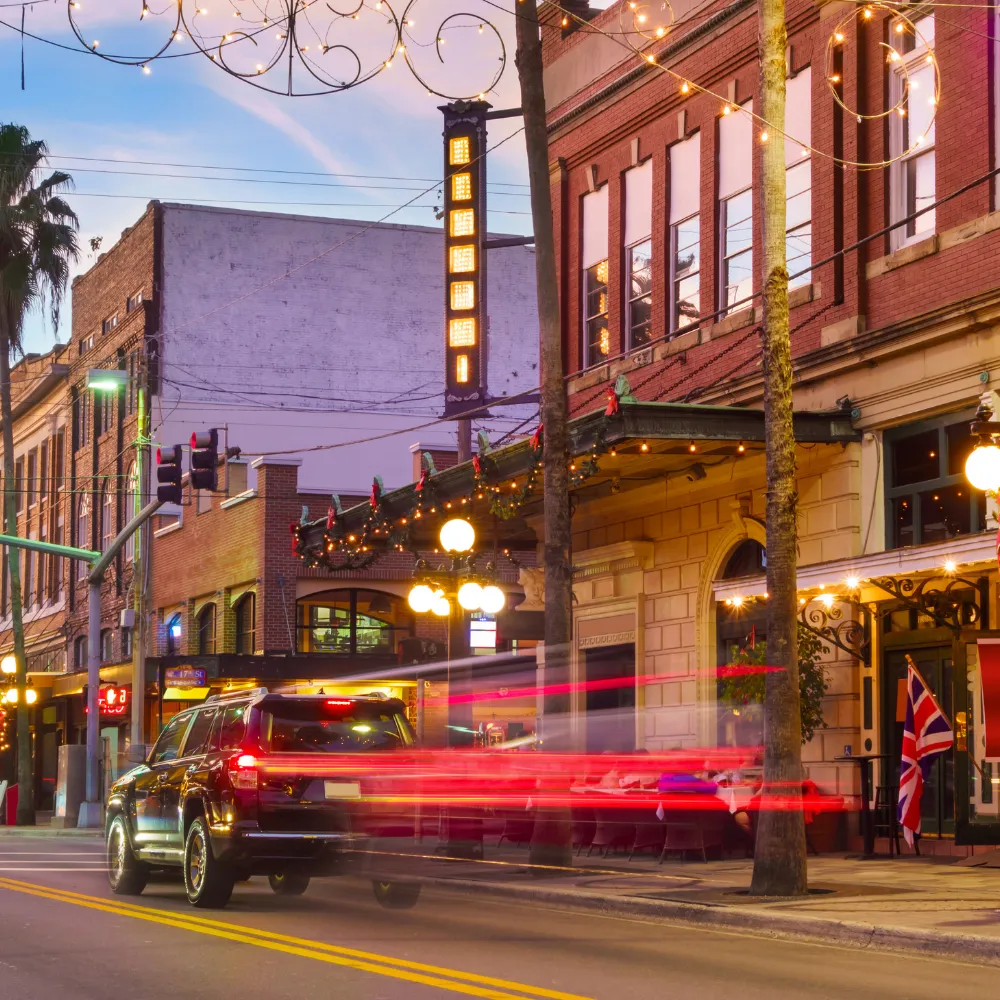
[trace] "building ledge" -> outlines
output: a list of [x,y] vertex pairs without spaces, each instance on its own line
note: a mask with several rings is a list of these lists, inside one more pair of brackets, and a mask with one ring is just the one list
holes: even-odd
[[631,540],[580,551],[573,554],[573,577],[587,577],[606,575],[631,569],[652,569],[654,547],[652,542]]
[[250,489],[234,496],[220,503],[220,509],[229,509],[250,500],[258,498],[258,489]]
[[153,533],[153,538],[160,538],[181,530],[183,526],[183,520],[180,517],[176,522],[158,530]]

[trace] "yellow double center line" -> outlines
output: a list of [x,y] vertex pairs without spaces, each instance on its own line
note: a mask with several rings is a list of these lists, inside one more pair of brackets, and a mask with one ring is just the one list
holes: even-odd
[[58,902],[66,903],[110,914],[132,918],[287,954],[490,1000],[525,1000],[530,997],[548,1000],[590,1000],[581,996],[505,980],[286,935],[222,921],[77,893],[23,881],[0,878],[0,888]]

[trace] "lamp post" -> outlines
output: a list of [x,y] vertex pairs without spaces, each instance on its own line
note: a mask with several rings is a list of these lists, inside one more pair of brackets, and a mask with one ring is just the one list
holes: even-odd
[[[471,523],[461,518],[448,520],[441,528],[439,537],[441,546],[451,557],[451,564],[434,570],[428,567],[425,560],[419,560],[415,570],[416,583],[408,594],[408,602],[412,610],[418,614],[431,613],[448,621],[448,666],[449,698],[451,697],[452,665],[452,633],[457,623],[464,619],[452,615],[453,599],[464,612],[482,611],[488,614],[497,614],[503,609],[506,599],[504,593],[492,580],[492,567],[488,567],[486,574],[477,574],[475,567],[476,555],[472,552],[475,542],[475,531]],[[449,734],[456,730],[456,726],[449,721]],[[452,719],[452,704],[449,700],[449,720]]]

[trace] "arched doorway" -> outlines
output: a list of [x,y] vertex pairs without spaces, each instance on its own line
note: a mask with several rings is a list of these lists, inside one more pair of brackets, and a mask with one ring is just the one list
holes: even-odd
[[[731,664],[737,659],[742,651],[752,649],[766,638],[766,605],[761,601],[752,600],[738,603],[716,602],[716,630],[717,662],[720,666]],[[717,741],[720,746],[758,746],[762,741],[762,717],[758,707],[730,703],[725,697],[720,680],[717,695]],[[716,579],[723,581],[760,576],[766,572],[766,551],[760,541],[750,538],[740,542],[731,552]]]

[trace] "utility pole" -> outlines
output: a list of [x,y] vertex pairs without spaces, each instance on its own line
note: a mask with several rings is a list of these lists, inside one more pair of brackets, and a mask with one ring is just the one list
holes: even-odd
[[[543,429],[544,579],[545,606],[544,683],[546,687],[569,681],[569,644],[571,636],[571,585],[567,402],[563,370],[562,341],[553,228],[540,29],[536,0],[524,0],[515,4],[516,32],[516,63],[520,85],[528,165],[535,250],[537,293],[540,332],[541,414]],[[567,810],[541,810],[537,818],[531,846],[531,863],[572,866],[571,825]],[[569,700],[567,695],[545,696],[544,715],[569,715]]]
[[[132,583],[135,618],[132,647],[132,697],[130,735],[132,747],[144,744],[144,733],[147,585],[149,575],[148,522],[144,521],[138,530],[133,545],[133,570]],[[148,410],[147,385],[144,363],[138,376],[137,395],[136,462],[136,488],[132,516],[139,514],[150,494],[148,486],[150,465],[149,457]]]
[[766,511],[767,583],[767,645],[770,663],[780,668],[766,674],[764,709],[764,774],[751,891],[755,895],[792,896],[807,892],[806,847],[801,801],[801,725],[797,643],[795,446],[792,415],[792,375],[786,254],[785,100],[787,43],[784,0],[760,0],[759,41],[761,116],[772,138],[763,143],[761,193],[763,232],[763,355],[767,498]]

